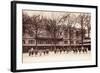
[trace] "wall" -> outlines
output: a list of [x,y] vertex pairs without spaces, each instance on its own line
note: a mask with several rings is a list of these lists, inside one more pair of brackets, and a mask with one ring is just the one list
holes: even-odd
[[[12,0],[1,0],[0,5],[0,73],[11,73],[10,70],[10,1]],[[60,70],[45,71],[39,71],[35,73],[57,73],[55,72],[60,73],[99,73],[100,71],[100,67],[96,67],[98,68],[90,68],[78,69],[74,69]],[[64,3],[76,4],[80,4],[93,5],[98,5],[100,8],[100,0],[34,0],[32,1],[49,2]],[[97,48],[99,49],[98,52],[100,56],[100,46]],[[100,34],[98,34],[98,37],[100,37]],[[98,28],[100,27],[100,25],[98,25]],[[100,29],[97,30],[100,31]],[[100,39],[100,38],[98,39],[99,41]],[[100,42],[100,41],[98,42],[99,44]],[[98,15],[99,16],[100,16],[100,14]],[[100,19],[99,17],[97,18]],[[100,58],[98,58],[99,59],[100,61]],[[30,73],[32,73],[31,71]],[[100,13],[100,10],[99,11]],[[99,24],[100,22],[98,23]]]

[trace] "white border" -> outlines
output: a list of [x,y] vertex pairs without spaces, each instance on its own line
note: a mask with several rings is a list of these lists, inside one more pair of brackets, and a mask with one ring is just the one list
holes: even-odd
[[[66,67],[74,66],[78,66],[91,65],[95,65],[96,62],[95,61],[96,53],[95,55],[96,51],[95,49],[96,45],[95,46],[96,40],[95,42],[96,38],[95,32],[97,31],[95,31],[96,27],[96,22],[95,18],[96,20],[95,15],[96,14],[95,11],[96,13],[95,9],[91,8],[83,8],[79,7],[81,8],[73,7],[67,7],[53,6],[38,5],[19,4],[17,4],[17,11],[16,9],[17,17],[17,25],[16,23],[17,27],[17,31],[16,29],[17,33],[17,42],[16,40],[17,44],[16,50],[17,54],[16,56],[17,64],[17,70],[28,69],[32,69],[43,68],[58,67],[62,67],[66,66],[64,67],[68,66]],[[63,11],[78,12],[76,11],[83,12],[87,12],[91,13],[91,37],[92,35],[91,40],[91,45],[92,59],[89,61],[81,61],[75,62],[77,61],[65,62],[59,62],[49,63],[51,62],[47,63],[49,62],[45,63],[40,63],[26,64],[22,64],[22,9],[26,9],[37,10],[42,10],[57,11]]]

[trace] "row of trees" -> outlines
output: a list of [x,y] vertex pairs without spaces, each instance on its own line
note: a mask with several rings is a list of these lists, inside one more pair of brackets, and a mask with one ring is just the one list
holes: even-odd
[[[82,44],[83,46],[83,41],[85,33],[86,33],[85,31],[89,32],[88,33],[88,38],[90,38],[90,34],[91,26],[90,24],[91,16],[89,13],[77,13],[79,14],[75,13],[77,14],[71,13],[66,13],[65,15],[57,17],[58,18],[54,18],[52,15],[52,18],[48,18],[41,15],[36,15],[30,16],[27,14],[23,12],[22,18],[23,20],[22,19],[23,23],[23,35],[27,33],[28,34],[32,36],[34,35],[35,36],[36,44],[36,48],[37,46],[37,39],[41,31],[44,30],[49,34],[52,39],[51,39],[54,44],[55,44],[55,49],[56,47],[57,40],[56,39],[60,36],[61,36],[63,32],[68,33],[70,38],[69,37],[70,43],[72,38],[71,37],[72,33],[70,33],[76,29],[80,29],[81,30],[79,34],[81,34],[81,38]],[[80,26],[79,28],[75,28],[78,26]],[[75,25],[78,24],[80,25]],[[71,43],[70,44],[71,46]]]

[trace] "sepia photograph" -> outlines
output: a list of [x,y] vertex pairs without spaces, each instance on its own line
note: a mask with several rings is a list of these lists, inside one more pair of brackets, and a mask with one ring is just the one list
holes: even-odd
[[46,70],[63,69],[79,68],[92,67],[97,67],[97,21],[97,6],[82,5],[66,4],[50,3],[32,2],[28,2],[12,1],[11,6],[11,68],[12,72],[32,71]]
[[65,61],[80,61],[80,60],[84,61],[91,60],[91,13],[83,12],[67,12],[62,11],[58,12],[54,11],[44,11],[26,10],[22,10],[22,29],[23,31],[22,36],[23,36],[22,38],[23,56],[23,63],[27,63],[42,62],[48,62]]

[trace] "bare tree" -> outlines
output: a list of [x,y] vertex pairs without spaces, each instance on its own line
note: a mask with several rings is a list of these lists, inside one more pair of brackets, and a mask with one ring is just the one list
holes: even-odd
[[31,17],[24,13],[23,14],[23,34],[27,34],[26,33],[33,37],[36,41],[36,49],[37,47],[37,39],[39,34],[42,27],[41,28],[42,17],[41,19],[40,15],[34,15]]
[[31,22],[32,22],[31,26],[31,30],[35,36],[34,35],[36,42],[36,50],[37,48],[37,44],[39,43],[37,43],[39,32],[40,34],[41,24],[42,20],[40,16],[41,15],[33,15],[31,18]]
[[30,26],[31,22],[31,19],[27,14],[23,12],[22,17],[23,17],[22,21],[23,25],[23,35],[28,34],[30,35],[32,33],[30,27],[31,29],[31,24]]
[[60,31],[59,31],[61,27],[62,26],[58,24],[62,24],[60,23],[64,21],[61,20],[64,18],[61,18],[53,19],[54,18],[50,19],[52,18],[47,19],[45,18],[44,20],[46,28],[44,29],[50,34],[51,38],[52,41],[54,45],[55,44],[54,48],[56,49],[57,39],[59,39],[59,37]]
[[57,37],[56,39],[56,34],[58,30],[56,22],[56,20],[52,19],[47,19],[49,20],[45,20],[45,26],[46,26],[45,30],[51,35],[51,39],[52,41],[55,45],[56,48],[56,41]]
[[70,47],[71,49],[71,45],[73,38],[74,37],[72,37],[74,33],[73,34],[74,28],[73,24],[74,26],[76,23],[76,17],[74,17],[73,13],[69,13],[67,16],[66,20],[66,24],[64,25],[66,25],[65,32],[69,34],[68,35]]
[[90,15],[85,13],[81,13],[77,18],[77,22],[81,25],[81,38],[82,50],[83,48],[83,41],[85,37],[86,31],[85,27],[86,29],[87,27],[88,34],[88,38],[89,36],[91,27],[90,26]]
[[90,38],[90,34],[91,26],[90,22],[91,20],[91,15],[88,13],[84,15],[84,23],[83,21],[84,25],[84,28],[87,28],[88,36],[88,38]]

